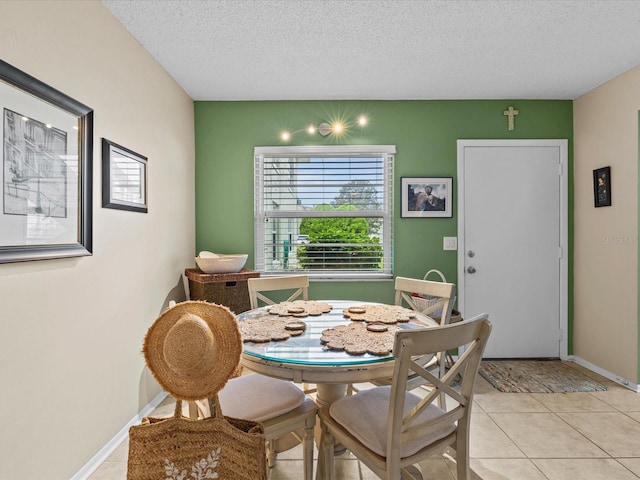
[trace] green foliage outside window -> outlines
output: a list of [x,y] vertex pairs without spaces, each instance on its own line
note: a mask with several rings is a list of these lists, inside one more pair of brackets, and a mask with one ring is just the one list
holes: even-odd
[[[302,268],[311,269],[376,269],[380,268],[383,251],[378,237],[372,236],[370,219],[364,218],[336,217],[326,218],[305,218],[300,221],[300,233],[309,236],[309,243],[298,248],[297,255]],[[357,210],[356,206],[343,204],[335,206],[323,204],[316,206],[314,210],[325,211],[334,211]]]

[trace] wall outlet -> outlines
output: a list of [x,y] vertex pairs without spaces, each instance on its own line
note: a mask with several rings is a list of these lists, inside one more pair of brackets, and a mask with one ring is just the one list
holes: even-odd
[[443,250],[457,250],[457,237],[443,237]]

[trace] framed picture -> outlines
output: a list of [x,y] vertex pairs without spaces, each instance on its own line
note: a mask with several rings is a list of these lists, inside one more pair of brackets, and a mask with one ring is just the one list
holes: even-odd
[[604,167],[599,169],[593,170],[594,198],[594,203],[595,207],[611,206],[611,174],[610,167]]
[[2,117],[2,208],[0,212],[0,263],[4,263],[92,255],[92,176],[93,154],[93,113],[92,109],[9,64],[0,60],[0,113]]
[[102,207],[146,213],[148,212],[147,197],[147,158],[113,142],[103,138],[102,143]]
[[401,177],[401,217],[430,218],[439,218],[452,217],[452,177]]

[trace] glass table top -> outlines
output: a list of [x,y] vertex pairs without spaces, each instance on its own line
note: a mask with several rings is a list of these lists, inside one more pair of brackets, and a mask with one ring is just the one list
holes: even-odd
[[[310,316],[299,319],[307,324],[305,332],[299,336],[293,336],[285,341],[274,341],[263,343],[244,342],[243,349],[244,354],[266,360],[299,365],[340,366],[370,364],[392,360],[393,355],[378,356],[367,353],[363,355],[351,355],[341,351],[327,349],[320,339],[323,330],[340,325],[346,325],[352,321],[342,315],[343,310],[350,307],[360,305],[375,305],[375,303],[369,302],[342,300],[317,300],[333,306],[331,312],[318,316]],[[396,324],[402,329],[422,328],[436,324],[431,318],[417,314],[417,318],[408,323],[402,323]],[[266,307],[241,313],[237,317],[240,322],[247,319],[267,315]]]

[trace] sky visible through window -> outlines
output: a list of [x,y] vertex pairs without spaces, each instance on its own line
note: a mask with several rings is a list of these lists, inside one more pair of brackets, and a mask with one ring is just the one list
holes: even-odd
[[383,169],[382,158],[338,157],[313,157],[306,159],[297,159],[295,181],[297,192],[303,206],[308,208],[312,208],[320,204],[331,204],[340,193],[341,188],[354,182],[367,182],[368,186],[376,189],[379,202],[382,202]]

